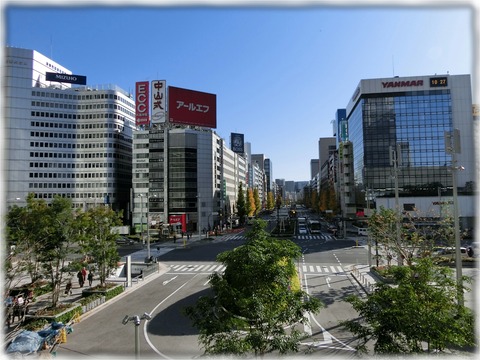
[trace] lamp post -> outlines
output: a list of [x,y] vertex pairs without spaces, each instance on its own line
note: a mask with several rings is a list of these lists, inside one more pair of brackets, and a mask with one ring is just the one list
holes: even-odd
[[198,226],[199,238],[201,241],[201,198],[200,194],[197,195],[198,203]]
[[122,323],[124,325],[125,325],[130,321],[134,322],[135,328],[135,359],[139,359],[140,355],[139,344],[139,330],[138,328],[142,320],[146,319],[147,321],[151,319],[151,315],[145,312],[144,314],[140,316],[136,315],[131,316],[127,315],[123,318]]
[[139,194],[138,196],[140,197],[141,203],[141,211],[140,218],[141,232],[141,236],[142,242],[144,245],[143,232],[143,194]]
[[146,199],[147,199],[147,259],[151,260],[150,259],[151,254],[150,253],[150,230],[149,211],[149,204],[150,198],[149,193]]
[[452,176],[453,197],[454,227],[455,249],[456,275],[458,293],[457,296],[457,301],[459,306],[463,306],[464,304],[463,284],[462,275],[462,261],[461,254],[460,233],[459,224],[458,201],[457,178],[457,170],[464,170],[464,166],[457,166],[457,159],[456,154],[461,152],[460,137],[459,129],[455,129],[451,132],[447,131],[444,133],[445,137],[445,148],[447,153],[451,154],[452,158],[452,164],[451,168]]
[[394,168],[394,173],[395,199],[396,223],[396,241],[398,254],[397,257],[398,265],[403,265],[403,260],[402,255],[399,249],[401,241],[401,234],[400,229],[401,219],[401,215],[399,203],[399,190],[398,177],[399,171],[398,166],[402,165],[400,143],[396,147],[390,146],[390,163]]

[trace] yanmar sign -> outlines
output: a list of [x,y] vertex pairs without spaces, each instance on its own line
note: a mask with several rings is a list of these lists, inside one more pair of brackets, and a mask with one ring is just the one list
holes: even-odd
[[384,88],[391,88],[410,87],[417,87],[425,85],[423,80],[409,80],[407,81],[394,81],[382,82],[383,89]]

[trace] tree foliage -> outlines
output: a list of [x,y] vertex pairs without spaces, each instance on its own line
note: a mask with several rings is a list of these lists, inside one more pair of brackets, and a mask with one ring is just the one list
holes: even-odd
[[41,278],[47,279],[52,289],[51,307],[56,307],[59,299],[61,285],[68,280],[80,268],[84,258],[80,255],[88,255],[98,268],[100,273],[100,279],[103,284],[109,272],[116,267],[119,258],[115,240],[117,235],[111,234],[111,226],[121,225],[121,215],[104,206],[99,206],[82,213],[81,209],[74,210],[70,199],[57,196],[49,204],[43,199],[35,199],[34,194],[29,194],[26,199],[26,207],[13,206],[8,212],[6,218],[6,233],[9,245],[15,245],[15,250],[7,259],[4,265],[6,284],[7,290],[14,286],[14,280],[20,278],[20,274],[29,273],[32,284]]
[[[42,199],[35,199],[32,193],[26,198],[27,206],[22,208],[12,207],[7,216],[7,231],[10,243],[15,241],[19,271],[27,271],[30,275],[32,283],[41,277],[48,279],[52,289],[52,306],[56,306],[59,298],[60,290],[65,274],[68,270],[69,256],[76,253],[79,231],[79,224],[77,220],[78,212],[72,211],[72,203],[70,199],[55,197],[49,205]],[[10,267],[8,277],[15,277],[16,272]]]
[[267,202],[266,206],[267,210],[274,210],[275,206],[275,201],[274,196],[272,191],[269,191],[267,194]]
[[238,187],[237,204],[237,214],[240,220],[240,223],[243,224],[245,220],[245,216],[247,213],[245,198],[245,194],[243,188],[243,183],[240,182]]
[[[454,228],[452,218],[447,215],[441,220],[436,222],[434,226],[422,227],[418,227],[417,223],[422,222],[422,218],[421,214],[415,213],[411,214],[407,213],[400,215],[393,209],[387,209],[382,207],[378,210],[374,211],[368,221],[369,235],[375,242],[383,246],[389,263],[391,259],[399,254],[406,263],[411,266],[416,254],[430,254],[433,248],[440,245],[447,246],[455,246],[454,241]],[[396,231],[397,223],[400,223],[400,236],[397,240]]]
[[254,216],[256,212],[256,207],[253,189],[252,188],[248,188],[247,193],[247,198],[246,207],[248,216]]
[[262,207],[261,200],[259,194],[258,188],[254,188],[253,193],[255,207],[255,211],[254,214],[257,215],[261,211]]
[[213,295],[201,297],[194,306],[186,308],[186,313],[192,320],[195,327],[199,329],[200,341],[208,355],[219,354],[228,354],[232,355],[249,354],[261,355],[274,351],[284,353],[298,351],[298,342],[303,333],[296,326],[307,322],[306,312],[319,312],[321,305],[318,299],[311,297],[300,289],[292,289],[292,279],[297,276],[295,265],[293,260],[301,255],[299,247],[289,240],[278,240],[271,238],[265,230],[266,221],[256,220],[247,236],[247,243],[233,250],[220,253],[217,259],[226,266],[224,274],[211,274],[210,282]]
[[[395,281],[395,286],[382,283],[376,284],[376,289],[365,301],[356,296],[351,296],[347,299],[359,313],[359,319],[346,321],[342,324],[361,339],[358,349],[366,353],[366,342],[375,341],[374,348],[375,353],[382,354],[409,353],[419,353],[444,350],[464,346],[475,346],[475,335],[474,316],[469,308],[457,304],[457,287],[450,268],[435,266],[429,258],[419,259],[419,263],[411,266],[393,267],[389,270]],[[464,277],[464,282],[469,282],[470,278]]]
[[98,206],[87,210],[81,217],[82,227],[82,232],[81,247],[85,255],[88,255],[96,264],[100,281],[100,285],[104,286],[106,278],[110,275],[111,271],[115,269],[120,258],[118,254],[116,243],[117,234],[111,232],[111,227],[121,225],[122,214],[114,211],[110,208],[105,206]]

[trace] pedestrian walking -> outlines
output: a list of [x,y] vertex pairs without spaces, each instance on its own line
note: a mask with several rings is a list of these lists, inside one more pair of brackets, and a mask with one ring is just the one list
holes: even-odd
[[173,237],[173,242],[176,243],[176,234],[174,234]]
[[87,279],[87,271],[85,267],[83,267],[81,271],[82,273],[83,279],[84,284]]
[[90,287],[92,286],[93,278],[93,276],[94,278],[93,273],[91,269],[88,274],[88,282]]
[[71,280],[68,280],[67,284],[66,285],[65,292],[65,296],[73,294],[72,293],[72,284]]
[[81,269],[77,274],[77,276],[80,288],[81,287],[83,287],[84,283],[84,279]]

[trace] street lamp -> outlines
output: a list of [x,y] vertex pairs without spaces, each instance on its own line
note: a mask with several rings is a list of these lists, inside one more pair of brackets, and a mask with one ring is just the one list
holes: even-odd
[[459,223],[458,202],[457,177],[457,170],[464,170],[464,166],[457,166],[457,153],[461,153],[460,134],[459,129],[455,129],[452,131],[446,131],[444,134],[446,152],[452,155],[451,159],[452,163],[451,169],[452,173],[453,201],[454,211],[454,226],[455,248],[456,276],[458,293],[457,296],[457,301],[459,306],[463,306],[464,304],[462,272],[462,262],[461,253],[460,234]]
[[122,323],[124,325],[125,325],[130,321],[134,322],[135,328],[135,355],[136,359],[138,359],[140,354],[139,347],[139,332],[138,328],[142,320],[146,319],[147,321],[151,319],[151,315],[145,312],[144,314],[140,316],[136,315],[131,316],[127,315],[123,318]]
[[197,195],[198,203],[198,226],[199,238],[201,241],[201,199],[200,194]]

